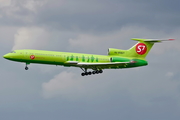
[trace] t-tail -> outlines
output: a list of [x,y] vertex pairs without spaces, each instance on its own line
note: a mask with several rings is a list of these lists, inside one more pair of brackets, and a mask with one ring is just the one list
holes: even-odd
[[124,57],[131,57],[136,58],[145,59],[152,47],[153,47],[154,43],[158,43],[164,41],[170,41],[175,39],[143,39],[137,38],[133,38],[131,39],[139,42],[136,44],[128,50],[124,50],[118,49],[109,48],[109,52],[108,55],[112,55],[119,56],[117,55]]

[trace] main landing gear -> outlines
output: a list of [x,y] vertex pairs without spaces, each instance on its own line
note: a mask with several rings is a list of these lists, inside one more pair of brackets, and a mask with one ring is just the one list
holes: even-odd
[[81,73],[82,76],[92,75],[96,74],[103,73],[103,70],[95,70],[91,72],[92,71],[87,72],[87,68],[83,69],[84,68],[80,68],[85,72]]

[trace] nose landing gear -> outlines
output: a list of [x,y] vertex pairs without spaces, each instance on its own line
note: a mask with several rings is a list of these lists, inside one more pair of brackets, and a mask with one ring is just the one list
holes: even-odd
[[26,70],[30,69],[26,66],[25,69]]
[[30,69],[26,66],[30,64],[31,63],[26,63],[25,70],[26,70]]

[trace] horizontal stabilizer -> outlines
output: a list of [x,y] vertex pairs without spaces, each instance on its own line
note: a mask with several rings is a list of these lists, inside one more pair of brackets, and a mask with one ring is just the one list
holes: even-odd
[[156,42],[169,41],[176,40],[174,39],[145,39],[137,38],[133,38],[130,40],[141,41],[147,42],[151,42],[155,43]]

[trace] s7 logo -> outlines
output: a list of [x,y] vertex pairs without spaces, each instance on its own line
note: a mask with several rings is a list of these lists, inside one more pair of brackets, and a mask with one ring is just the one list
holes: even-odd
[[136,52],[140,55],[142,55],[146,53],[147,49],[146,45],[144,43],[140,43],[136,45]]

